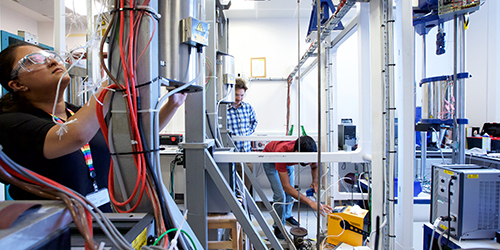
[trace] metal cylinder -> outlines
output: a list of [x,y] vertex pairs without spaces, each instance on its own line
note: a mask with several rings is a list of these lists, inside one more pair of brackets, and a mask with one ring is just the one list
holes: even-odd
[[218,52],[217,55],[216,67],[217,77],[217,101],[220,101],[222,103],[235,103],[235,88],[234,90],[235,82],[235,72],[234,57],[230,55],[224,53]]
[[[436,77],[423,79],[421,83],[423,86],[422,91],[423,89],[422,118],[425,119],[450,119],[443,112],[443,105],[446,100],[444,99],[446,95],[447,89],[447,76],[442,76],[440,77]],[[451,99],[447,101],[452,101]]]
[[195,79],[201,70],[199,63],[199,59],[196,52],[196,48],[181,42],[181,21],[186,18],[191,17],[200,19],[201,15],[200,0],[171,0],[169,1],[159,1],[158,5],[159,11],[162,17],[159,22],[159,74],[162,77],[172,81],[176,81],[182,83],[187,83]]
[[[444,120],[453,119],[455,108],[452,106],[456,103],[455,101],[454,86],[453,81],[454,75],[444,75],[442,76],[433,77],[422,79],[420,83],[423,90],[422,119],[439,119]],[[472,76],[467,72],[457,73],[457,80],[463,80]]]

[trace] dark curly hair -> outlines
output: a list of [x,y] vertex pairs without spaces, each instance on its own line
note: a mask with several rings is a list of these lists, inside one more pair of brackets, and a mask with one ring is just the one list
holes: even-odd
[[[317,147],[316,143],[312,137],[308,136],[301,136],[295,141],[294,148],[294,153],[295,151],[302,152],[317,152]],[[299,148],[299,144],[300,146],[300,151]]]
[[3,96],[0,100],[0,113],[7,112],[14,112],[24,110],[28,110],[34,107],[25,99],[25,98],[12,90],[8,85],[9,81],[14,80],[10,78],[16,58],[16,52],[17,48],[24,46],[29,46],[38,47],[41,49],[45,49],[36,45],[22,41],[18,42],[10,45],[5,49],[0,52],[0,82],[3,88],[9,91],[8,93]]

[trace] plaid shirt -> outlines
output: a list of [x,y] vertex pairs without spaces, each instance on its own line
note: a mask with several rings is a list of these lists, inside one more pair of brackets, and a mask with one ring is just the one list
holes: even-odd
[[[232,105],[228,105],[227,114],[227,126],[229,131],[231,135],[238,136],[247,136],[253,134],[257,125],[257,121],[255,112],[253,108],[249,103],[242,102],[238,108],[234,108]],[[241,152],[251,152],[251,141],[237,141],[235,142],[237,149]]]

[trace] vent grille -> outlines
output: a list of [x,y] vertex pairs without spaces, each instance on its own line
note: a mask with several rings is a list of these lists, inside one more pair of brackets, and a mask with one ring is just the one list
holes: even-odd
[[499,224],[500,196],[500,181],[481,181],[479,184],[479,205],[478,224],[478,230],[495,230],[499,228]]

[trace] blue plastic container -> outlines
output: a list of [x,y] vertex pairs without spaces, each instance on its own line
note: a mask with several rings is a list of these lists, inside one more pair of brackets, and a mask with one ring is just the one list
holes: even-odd
[[[420,193],[422,190],[421,184],[420,181],[414,181],[414,197],[417,197]],[[398,197],[398,178],[395,178],[394,182],[395,192],[395,197]]]

